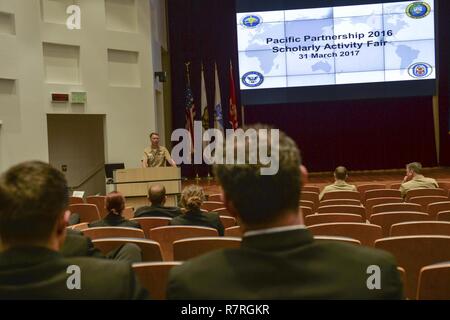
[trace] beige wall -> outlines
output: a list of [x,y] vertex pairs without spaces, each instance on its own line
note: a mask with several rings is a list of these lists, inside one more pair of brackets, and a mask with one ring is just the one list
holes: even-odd
[[[155,68],[160,68],[160,59],[154,67],[155,54],[153,48],[154,43],[159,43],[151,29],[160,22],[152,23],[151,17],[159,14],[152,14],[149,0],[0,0],[0,122],[0,172],[16,163],[31,159],[49,160],[47,121],[47,114],[92,114],[105,115],[105,162],[124,162],[127,167],[139,167],[142,150],[148,143],[148,132],[155,130],[154,85],[153,73]],[[87,104],[52,103],[49,96],[53,92],[68,93],[72,91],[87,91]],[[64,23],[68,16],[64,10],[71,4],[78,4],[81,9],[81,30],[69,30]],[[165,29],[155,32],[159,39],[165,38]],[[153,0],[158,11],[164,1]]]

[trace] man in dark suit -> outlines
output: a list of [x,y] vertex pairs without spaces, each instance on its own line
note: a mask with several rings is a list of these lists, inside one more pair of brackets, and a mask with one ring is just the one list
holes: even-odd
[[142,299],[148,297],[147,293],[137,282],[130,263],[93,258],[78,257],[66,258],[59,252],[66,236],[66,226],[70,213],[67,209],[68,203],[68,192],[67,183],[63,174],[49,165],[38,161],[32,161],[19,164],[11,168],[0,177],[0,234],[3,250],[0,254],[0,299]]
[[244,232],[241,248],[215,251],[185,262],[171,270],[168,287],[168,299],[370,299],[399,299],[403,297],[401,280],[393,256],[386,252],[370,248],[337,242],[316,242],[311,233],[304,227],[301,215],[298,210],[299,194],[302,185],[301,168],[300,153],[294,141],[280,131],[278,139],[275,132],[269,131],[268,136],[260,135],[258,148],[249,148],[248,141],[238,141],[236,148],[245,148],[247,155],[246,159],[251,159],[249,152],[256,152],[264,142],[279,167],[274,175],[261,175],[261,169],[268,167],[265,163],[215,165],[215,175],[222,187],[225,205],[229,212],[237,218]]
[[135,212],[134,216],[135,218],[142,217],[164,217],[173,218],[181,214],[180,208],[176,207],[170,207],[164,206],[166,199],[166,190],[164,186],[160,184],[155,184],[150,186],[148,190],[148,198],[151,205],[138,208]]

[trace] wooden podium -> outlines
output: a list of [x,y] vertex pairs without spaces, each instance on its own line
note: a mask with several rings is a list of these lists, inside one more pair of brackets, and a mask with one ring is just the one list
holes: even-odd
[[148,205],[149,202],[147,198],[148,192],[148,188],[153,184],[161,184],[165,186],[167,199],[166,206],[177,206],[177,197],[181,192],[181,169],[176,167],[155,167],[153,168],[122,169],[114,171],[114,183],[116,187],[115,189],[123,194],[126,199],[126,205],[134,207],[135,209],[144,205]]

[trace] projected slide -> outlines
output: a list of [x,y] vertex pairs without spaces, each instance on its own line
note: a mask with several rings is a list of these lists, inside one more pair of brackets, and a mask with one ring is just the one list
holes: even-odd
[[436,79],[435,54],[434,0],[427,1],[414,1],[309,9],[237,13],[240,86],[241,90],[332,85],[430,79]]

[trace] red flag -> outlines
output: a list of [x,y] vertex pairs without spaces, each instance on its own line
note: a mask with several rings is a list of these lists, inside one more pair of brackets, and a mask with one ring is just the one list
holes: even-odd
[[190,87],[190,83],[189,64],[191,63],[186,63],[187,73],[187,81],[185,95],[185,111],[186,129],[190,132],[191,140],[191,152],[193,152],[194,148],[193,149],[194,141],[194,119],[196,114],[195,111],[195,107],[194,100],[191,88]]
[[229,75],[230,83],[230,87],[229,108],[229,122],[234,130],[238,128],[238,122],[237,107],[236,96],[235,85],[234,81],[232,65],[231,60],[230,62],[230,70]]

